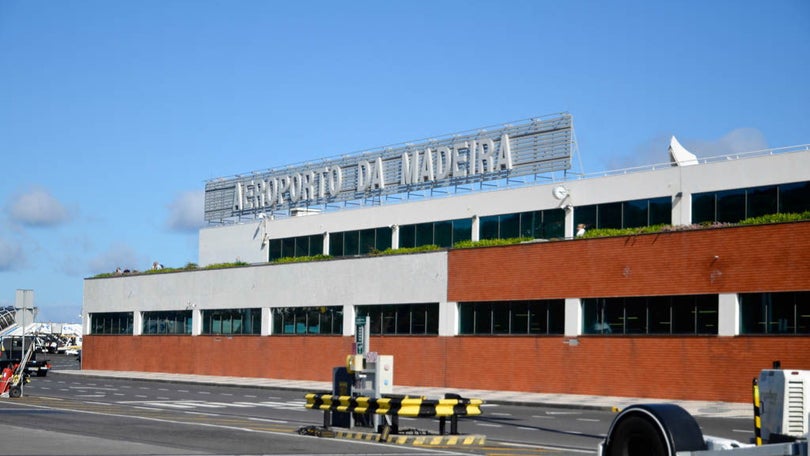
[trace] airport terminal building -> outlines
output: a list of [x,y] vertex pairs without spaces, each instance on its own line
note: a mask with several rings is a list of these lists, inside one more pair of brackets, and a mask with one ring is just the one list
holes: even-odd
[[[84,284],[83,369],[169,372],[327,381],[354,349],[357,317],[368,317],[371,351],[394,356],[396,385],[443,387],[452,390],[476,389],[749,402],[752,377],[779,360],[784,368],[810,369],[810,221],[740,224],[742,220],[774,214],[810,212],[810,148],[803,146],[698,160],[673,139],[667,163],[594,175],[570,173],[575,147],[571,115],[562,114],[280,168],[212,180],[206,183],[205,219],[210,223],[199,233],[199,267],[88,278]],[[664,225],[643,235],[624,229]],[[589,233],[577,235],[581,224]]]

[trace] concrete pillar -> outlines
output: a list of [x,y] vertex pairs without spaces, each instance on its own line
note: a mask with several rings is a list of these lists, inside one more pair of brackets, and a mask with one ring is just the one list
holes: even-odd
[[582,334],[582,304],[580,298],[565,298],[565,312],[564,335],[568,337],[575,337]]
[[735,293],[718,294],[718,336],[735,336],[740,334],[740,311],[738,295]]
[[441,302],[439,305],[439,336],[453,336],[457,335],[459,323],[458,302]]

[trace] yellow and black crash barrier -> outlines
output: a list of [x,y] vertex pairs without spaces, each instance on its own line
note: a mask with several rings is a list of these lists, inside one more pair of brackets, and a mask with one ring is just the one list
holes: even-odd
[[[364,415],[383,415],[391,417],[392,425],[377,433],[342,431],[334,430],[335,436],[349,439],[377,441],[406,445],[445,446],[468,445],[483,445],[485,436],[475,435],[458,435],[458,418],[464,416],[477,416],[482,414],[481,407],[483,400],[464,398],[455,394],[447,394],[444,399],[427,399],[423,397],[389,396],[378,398],[363,396],[341,396],[328,393],[307,393],[305,408],[324,411],[324,428],[329,428],[331,412],[337,412]],[[421,435],[398,435],[398,417],[426,418],[439,417],[439,436]],[[445,435],[446,419],[450,417],[451,427],[449,435]]]
[[378,398],[359,396],[338,396],[327,393],[309,393],[305,396],[307,400],[306,408],[315,410],[364,414],[394,415],[405,417],[435,417],[476,416],[481,415],[481,408],[482,400],[463,398],[459,396],[436,400],[426,399],[422,397],[386,397]]

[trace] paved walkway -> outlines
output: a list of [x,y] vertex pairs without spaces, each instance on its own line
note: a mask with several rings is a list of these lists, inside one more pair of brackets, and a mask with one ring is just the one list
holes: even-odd
[[[663,399],[637,398],[540,393],[481,390],[453,390],[446,388],[395,386],[395,394],[422,396],[432,399],[442,398],[448,392],[460,394],[464,397],[482,399],[485,403],[498,404],[532,405],[587,409],[614,410],[640,403],[668,402],[678,404],[694,416],[736,418],[753,418],[753,405],[746,403],[712,402],[708,401],[683,401]],[[175,382],[180,383],[195,383],[215,385],[234,385],[313,392],[331,391],[331,382],[303,381],[242,377],[213,376],[144,372],[93,370],[59,370],[58,374]]]

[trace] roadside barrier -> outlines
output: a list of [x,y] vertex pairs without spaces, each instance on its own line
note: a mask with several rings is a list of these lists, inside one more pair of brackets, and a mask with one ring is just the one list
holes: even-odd
[[754,378],[752,382],[753,401],[754,417],[755,439],[755,446],[762,446],[761,426],[760,391],[759,393],[758,379]]
[[411,397],[386,397],[378,398],[359,396],[338,396],[327,393],[309,393],[305,396],[307,400],[306,408],[316,410],[365,414],[393,415],[407,417],[435,417],[476,416],[481,415],[481,408],[482,400],[465,398],[455,395],[441,399],[435,400]]
[[323,428],[329,428],[331,413],[336,412],[349,413],[360,415],[383,415],[391,417],[392,425],[384,427],[382,431],[388,441],[388,433],[397,434],[399,425],[398,417],[439,417],[439,435],[445,435],[447,418],[450,419],[450,435],[458,435],[458,417],[463,416],[477,416],[482,414],[481,407],[483,401],[479,399],[464,398],[456,394],[446,394],[444,399],[431,400],[423,397],[389,396],[378,398],[363,396],[340,396],[327,393],[307,393],[306,398],[306,408],[313,410],[319,410],[324,412]]

